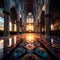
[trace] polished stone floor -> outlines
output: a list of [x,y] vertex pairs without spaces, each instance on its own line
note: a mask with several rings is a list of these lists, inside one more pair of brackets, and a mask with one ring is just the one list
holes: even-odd
[[60,45],[59,43],[60,39],[59,41],[60,37],[58,40],[57,38],[59,37],[54,36],[56,38],[52,38],[54,37],[52,36],[44,37],[46,36],[42,35],[35,33],[23,33],[25,34],[21,34],[12,36],[4,37],[0,37],[0,60],[6,60],[4,59],[11,60],[53,60],[56,56],[56,59],[60,59]]

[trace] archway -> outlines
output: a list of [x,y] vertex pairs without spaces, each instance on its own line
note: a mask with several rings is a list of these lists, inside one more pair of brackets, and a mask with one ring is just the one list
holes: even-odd
[[15,7],[12,7],[10,10],[10,15],[12,22],[17,21],[17,17],[18,17],[17,11]]

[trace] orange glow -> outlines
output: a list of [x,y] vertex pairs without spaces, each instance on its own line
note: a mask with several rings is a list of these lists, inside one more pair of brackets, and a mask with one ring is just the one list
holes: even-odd
[[26,35],[26,41],[30,43],[33,43],[34,41],[34,36],[35,35],[30,34]]
[[26,27],[26,30],[30,32],[33,31],[34,31],[34,26],[32,24],[28,24]]
[[25,34],[21,34],[21,38],[23,38],[23,40],[29,43],[33,43],[33,42],[37,41],[38,38],[40,38],[40,34],[32,33],[23,33]]

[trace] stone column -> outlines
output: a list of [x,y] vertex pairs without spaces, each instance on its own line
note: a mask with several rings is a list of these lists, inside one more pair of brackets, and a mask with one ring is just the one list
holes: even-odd
[[50,22],[49,18],[50,18],[49,10],[50,0],[45,0],[45,22],[46,34],[44,35],[49,36],[49,33],[51,29],[50,24],[51,26]]
[[9,0],[4,0],[5,7],[4,16],[4,36],[8,36],[9,34]]
[[[17,27],[17,34],[19,34],[19,33],[20,23],[19,25],[20,21],[20,17],[18,13],[20,12],[16,13],[18,14],[17,19],[16,25]],[[18,10],[17,9],[17,11],[18,11]]]
[[22,18],[20,18],[20,22],[19,25],[20,23],[20,28],[19,29],[21,34],[22,32]]
[[42,31],[42,25],[40,21],[40,35]]
[[41,5],[40,8],[40,14],[39,21],[40,31],[40,35],[42,31],[42,26],[41,15],[41,11],[42,13],[41,9]]
[[41,19],[41,15],[42,9],[41,8],[43,4],[43,0],[38,0],[38,13],[39,25],[39,31],[40,35],[42,31]]
[[9,34],[9,17],[6,13],[4,17],[4,36],[8,36]]
[[12,32],[14,32],[14,23],[12,21]]
[[19,22],[16,23],[17,27],[17,34],[19,34],[19,30],[20,26]]

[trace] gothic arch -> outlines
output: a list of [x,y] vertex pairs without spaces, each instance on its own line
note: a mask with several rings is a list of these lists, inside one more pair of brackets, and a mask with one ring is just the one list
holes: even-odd
[[18,15],[16,7],[11,7],[10,10],[10,15],[12,22],[14,21],[18,21],[17,20]]

